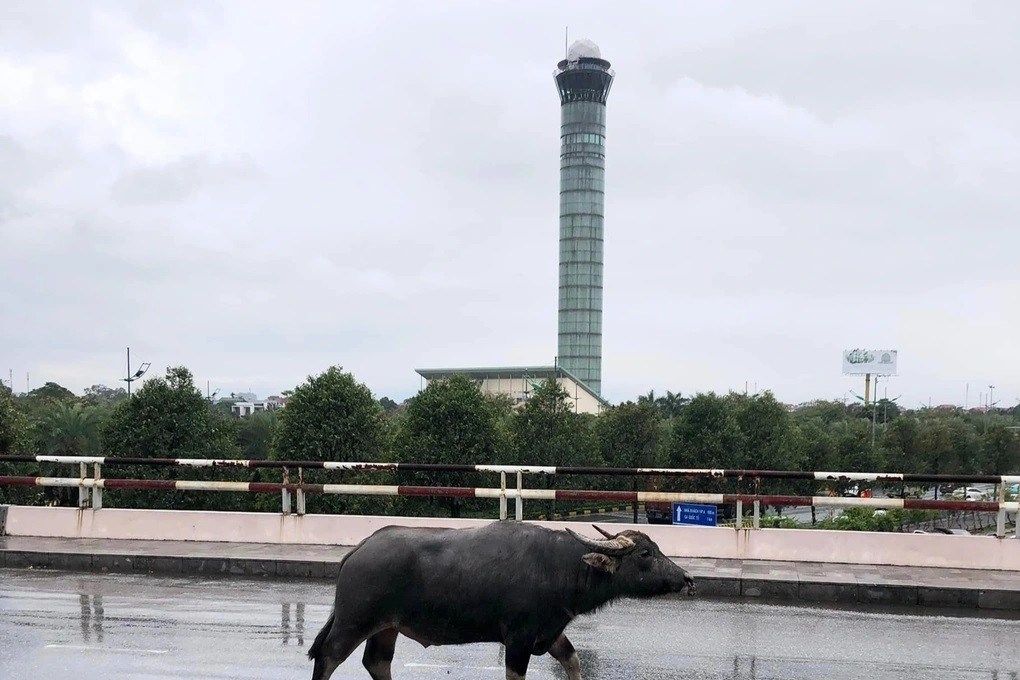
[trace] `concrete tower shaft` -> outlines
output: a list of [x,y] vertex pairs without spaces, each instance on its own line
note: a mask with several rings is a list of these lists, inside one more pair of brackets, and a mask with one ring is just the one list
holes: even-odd
[[580,39],[568,50],[568,58],[559,63],[555,75],[561,103],[560,206],[558,339],[558,363],[597,394],[601,394],[604,193],[606,104],[614,76],[609,62],[602,59],[595,43]]

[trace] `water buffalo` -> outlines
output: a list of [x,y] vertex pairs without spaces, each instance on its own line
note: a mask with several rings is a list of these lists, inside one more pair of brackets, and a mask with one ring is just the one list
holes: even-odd
[[384,527],[364,540],[341,560],[333,611],[307,652],[314,663],[312,680],[327,680],[362,642],[367,640],[362,662],[373,680],[391,680],[391,663],[398,633],[426,646],[489,642],[504,644],[507,680],[523,680],[531,657],[548,653],[563,665],[570,680],[581,680],[578,656],[563,631],[576,615],[590,613],[619,598],[656,596],[686,590],[693,595],[694,580],[685,570],[668,559],[646,534],[628,529],[614,536],[596,527],[605,539],[589,539],[571,530],[555,531],[528,523],[505,521],[468,529]]

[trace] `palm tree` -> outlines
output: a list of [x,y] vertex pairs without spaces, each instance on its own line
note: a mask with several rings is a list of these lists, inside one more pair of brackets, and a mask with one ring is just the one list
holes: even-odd
[[51,405],[43,414],[39,421],[37,429],[37,442],[40,451],[47,455],[99,455],[101,447],[99,418],[95,409],[83,407],[79,404],[70,405],[59,402]]
[[[84,456],[99,455],[101,451],[100,422],[95,408],[84,407],[80,404],[71,405],[65,402],[54,402],[47,406],[37,421],[35,435],[37,450],[44,455],[71,455]],[[76,505],[76,493],[74,489],[63,487],[44,489],[44,496],[48,499],[47,504]],[[47,476],[46,468],[52,467],[41,463],[40,472],[43,476]],[[61,466],[62,470],[54,469],[53,473],[62,474],[67,471],[67,467]]]
[[656,405],[659,407],[661,415],[665,418],[669,418],[678,414],[690,400],[682,396],[680,392],[676,393],[667,390],[666,395],[655,400]]

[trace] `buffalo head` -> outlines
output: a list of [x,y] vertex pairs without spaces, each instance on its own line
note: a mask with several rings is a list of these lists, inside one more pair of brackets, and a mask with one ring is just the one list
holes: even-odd
[[582,556],[583,561],[592,568],[611,575],[615,590],[624,596],[647,597],[686,590],[692,596],[695,591],[695,581],[690,574],[663,554],[655,542],[642,532],[629,530],[613,535],[594,525],[593,526],[605,539],[591,539],[577,533],[568,528],[567,531],[590,551]]

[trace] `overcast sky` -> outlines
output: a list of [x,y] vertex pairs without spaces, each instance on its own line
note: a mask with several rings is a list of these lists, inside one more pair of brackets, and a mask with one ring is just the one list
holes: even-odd
[[123,378],[125,345],[158,376],[169,365],[188,365],[203,388],[275,394],[336,363],[351,371],[379,396],[406,399],[421,386],[414,368],[552,364],[556,350],[559,107],[551,73],[564,51],[564,29],[597,42],[617,73],[608,106],[603,394],[614,402],[646,392],[769,389],[787,403],[863,392],[863,379],[841,376],[841,350],[856,347],[899,350],[899,374],[887,387],[906,406],[946,402],[975,404],[991,383],[1002,406],[1020,399],[1020,5],[1014,2],[695,3],[497,2],[174,2],[6,0],[0,6],[0,358],[4,380],[13,369],[15,390],[53,380],[74,390]]

